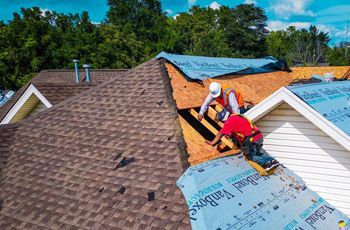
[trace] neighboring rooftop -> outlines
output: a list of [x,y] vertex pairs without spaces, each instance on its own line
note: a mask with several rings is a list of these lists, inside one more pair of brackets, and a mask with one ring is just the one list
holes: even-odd
[[8,90],[10,91],[4,91],[0,90],[0,107],[8,101],[13,96],[14,92],[15,91]]
[[85,74],[83,70],[79,70],[81,82],[77,83],[75,81],[75,75],[74,70],[45,70],[40,72],[37,76],[32,79],[25,85],[16,92],[13,97],[4,104],[0,109],[0,121],[4,119],[4,118],[20,98],[26,91],[31,84],[53,105],[57,104],[86,90],[96,86],[110,79],[119,77],[127,71],[125,70],[110,70],[99,69],[95,70],[91,70],[91,75],[92,79],[90,83],[84,81]]

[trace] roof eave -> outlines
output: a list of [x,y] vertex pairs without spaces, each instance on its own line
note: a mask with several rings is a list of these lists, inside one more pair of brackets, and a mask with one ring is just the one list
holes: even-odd
[[267,98],[262,101],[246,113],[245,115],[254,122],[259,120],[273,110],[279,106],[284,103],[288,104],[316,126],[326,133],[337,142],[349,151],[350,151],[350,137],[343,131],[329,121],[311,107],[290,91],[285,87],[281,88]]
[[46,108],[50,108],[53,106],[36,87],[32,84],[31,83],[28,87],[7,113],[3,119],[1,120],[0,125],[10,123],[12,119],[24,104],[28,99],[30,96],[34,94],[45,106]]

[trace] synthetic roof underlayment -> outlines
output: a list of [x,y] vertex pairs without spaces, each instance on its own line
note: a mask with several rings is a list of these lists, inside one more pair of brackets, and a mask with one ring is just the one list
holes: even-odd
[[242,156],[232,156],[209,161],[189,168],[178,180],[177,184],[184,194],[189,210],[190,219],[193,229],[253,229],[257,230],[264,229],[281,229],[285,230],[304,229],[346,229],[350,228],[350,219],[336,209],[310,189],[308,189],[302,180],[289,170],[280,166],[273,175],[266,177],[262,177],[243,160]]
[[346,134],[350,136],[350,81],[339,81],[330,83],[326,82],[322,83],[291,86],[286,87],[299,97],[306,103],[314,109],[321,114],[328,120],[346,133]]
[[207,57],[203,56],[176,55],[164,52],[162,52],[156,56],[157,59],[163,58],[167,60],[173,64],[178,68],[191,80],[202,80],[230,74],[249,74],[270,72],[280,70],[285,70],[286,68],[285,64],[284,64],[273,57],[269,57],[257,59],[228,58]]

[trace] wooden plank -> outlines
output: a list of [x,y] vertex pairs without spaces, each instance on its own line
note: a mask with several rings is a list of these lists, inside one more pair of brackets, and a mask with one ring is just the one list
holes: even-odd
[[211,156],[219,152],[216,152],[214,148],[212,148],[208,145],[205,144],[205,139],[187,122],[183,117],[179,116],[180,125],[181,125],[183,132],[185,141],[187,146],[187,150],[189,155],[189,159],[188,160],[191,165],[195,162],[200,161],[201,158],[203,158]]
[[251,167],[252,167],[262,176],[268,176],[274,173],[275,171],[275,169],[270,169],[272,170],[267,171],[261,166],[257,163],[248,159],[245,156],[244,158],[248,163]]
[[214,104],[214,108],[218,113],[222,111],[223,109],[223,108],[220,104],[216,104],[215,106]]
[[[217,135],[219,131],[207,121],[203,117],[202,121],[200,121],[207,129],[215,135]],[[233,149],[235,145],[234,146],[233,142],[225,137],[224,136],[221,140],[222,142],[230,148]],[[193,109],[190,109],[189,111],[191,115],[195,117],[196,118],[198,117],[198,113]]]
[[214,147],[207,145],[203,136],[196,131],[184,118],[179,115],[179,120],[183,131],[184,137],[187,147],[187,151],[189,155],[188,161],[191,165],[195,165],[203,162],[221,157],[235,154],[239,153],[239,150],[231,150],[221,153]]
[[222,129],[223,126],[223,122],[216,120],[217,115],[217,111],[215,110],[210,106],[209,107],[207,114],[210,118],[216,122]]

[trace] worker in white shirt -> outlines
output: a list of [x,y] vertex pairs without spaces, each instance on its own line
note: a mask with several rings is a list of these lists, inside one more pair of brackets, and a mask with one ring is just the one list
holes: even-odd
[[218,114],[218,120],[225,121],[227,120],[230,114],[243,114],[245,111],[243,96],[238,90],[226,86],[222,86],[216,82],[212,82],[209,87],[209,94],[201,107],[200,111],[198,115],[198,120],[202,120],[204,114],[208,109],[211,103],[215,100],[221,105],[225,108]]

